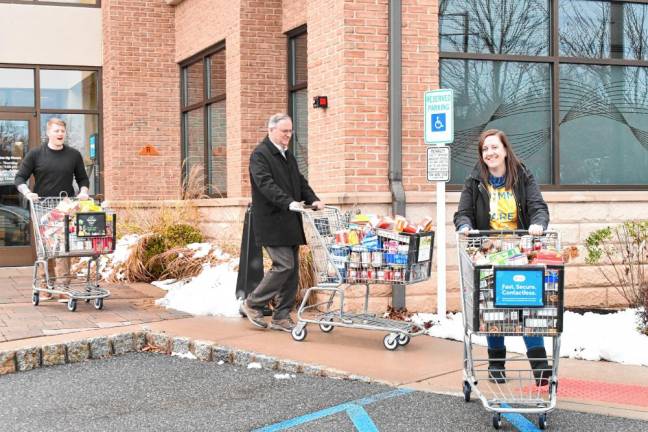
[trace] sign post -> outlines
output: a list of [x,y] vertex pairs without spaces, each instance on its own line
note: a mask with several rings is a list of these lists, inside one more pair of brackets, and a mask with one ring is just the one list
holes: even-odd
[[443,145],[452,143],[454,139],[454,117],[453,92],[450,88],[425,92],[424,100],[424,143],[435,146],[427,149],[428,160],[427,173],[428,181],[436,182],[437,231],[435,236],[437,244],[437,314],[441,317],[445,317],[446,313],[446,229],[445,182],[450,181],[450,148]]

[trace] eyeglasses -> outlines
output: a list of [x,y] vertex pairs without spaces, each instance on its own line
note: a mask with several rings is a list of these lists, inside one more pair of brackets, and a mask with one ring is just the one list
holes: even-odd
[[281,132],[283,134],[293,134],[294,132],[294,130],[284,130],[280,129],[279,132]]

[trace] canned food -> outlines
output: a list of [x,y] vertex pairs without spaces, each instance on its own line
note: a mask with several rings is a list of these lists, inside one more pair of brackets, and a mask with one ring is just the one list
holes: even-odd
[[348,244],[352,245],[356,245],[359,244],[360,241],[359,236],[357,231],[353,230],[350,230],[348,234]]
[[384,280],[389,281],[393,280],[393,271],[390,269],[386,269],[384,272]]
[[400,269],[394,269],[393,272],[393,280],[396,281],[401,281],[402,279],[402,273]]
[[358,277],[358,271],[352,268],[348,270],[348,281],[351,282],[355,282]]
[[355,267],[356,268],[360,267],[362,261],[361,258],[362,251],[363,247],[354,246],[351,250],[351,252],[349,258],[349,262],[351,267]]
[[363,249],[361,252],[361,262],[363,266],[369,266],[371,263],[372,262],[371,257],[371,253],[367,250],[363,248]]
[[385,271],[383,269],[379,269],[376,274],[376,276],[377,280],[385,280]]
[[383,256],[381,251],[375,251],[371,253],[372,265],[374,267],[381,267],[383,264]]
[[516,246],[515,242],[509,239],[503,239],[502,241],[501,250],[504,251],[511,250],[515,248]]
[[532,251],[533,249],[533,237],[530,235],[523,235],[520,239],[520,250],[524,253],[528,253]]

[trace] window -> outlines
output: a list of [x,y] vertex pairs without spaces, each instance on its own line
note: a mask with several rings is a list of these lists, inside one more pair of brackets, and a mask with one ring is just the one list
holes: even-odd
[[183,174],[185,183],[189,189],[198,188],[210,197],[227,197],[226,96],[226,61],[224,44],[221,43],[195,56],[181,64],[182,114],[182,142]]
[[101,194],[101,167],[100,132],[101,128],[100,97],[100,71],[96,68],[80,69],[33,66],[28,67],[22,66],[0,66],[0,111],[34,113],[38,127],[38,138],[32,141],[32,146],[47,143],[46,128],[47,121],[53,117],[59,117],[67,123],[67,133],[66,144],[79,150],[82,154],[90,181],[90,194]]
[[35,107],[35,101],[34,96],[35,92],[35,88],[34,69],[4,68],[0,68],[0,107]]
[[452,146],[452,184],[461,184],[477,160],[476,144],[479,134],[488,128],[503,129],[511,139],[514,150],[542,184],[557,188],[646,188],[648,184],[648,86],[648,1],[546,0],[441,0],[439,12],[440,32],[440,88],[453,88],[455,95],[455,140]]
[[307,178],[308,174],[308,101],[307,83],[308,79],[307,72],[307,35],[305,27],[301,27],[289,33],[288,50],[289,71],[288,76],[289,81],[288,85],[289,89],[289,114],[292,118],[294,131],[291,142],[291,147],[297,161],[301,173]]
[[40,120],[40,129],[41,143],[47,143],[46,128],[47,121],[52,117],[58,117],[65,121],[67,126],[67,144],[81,152],[90,182],[90,194],[97,194],[100,189],[100,178],[99,153],[97,149],[97,139],[99,134],[98,75],[97,70],[44,69],[42,67],[39,71],[39,98],[41,111]]

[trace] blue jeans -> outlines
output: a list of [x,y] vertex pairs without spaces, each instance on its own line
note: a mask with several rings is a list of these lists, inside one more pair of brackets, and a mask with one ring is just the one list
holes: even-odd
[[[530,348],[544,347],[544,338],[541,336],[522,336],[528,352]],[[488,348],[493,349],[498,349],[505,348],[504,336],[487,336],[487,340]]]

